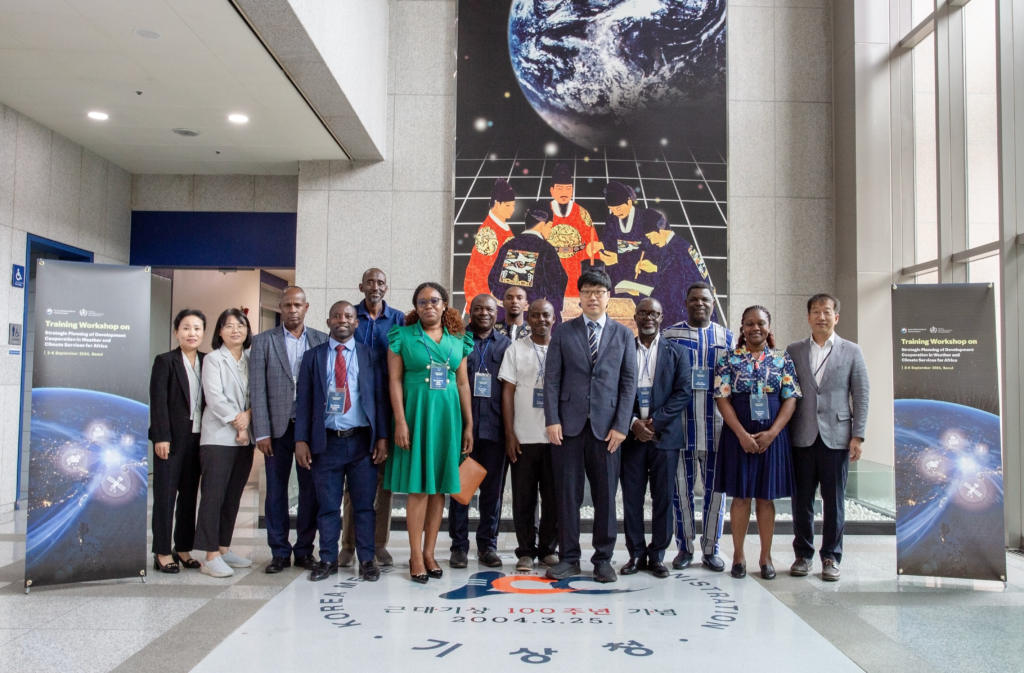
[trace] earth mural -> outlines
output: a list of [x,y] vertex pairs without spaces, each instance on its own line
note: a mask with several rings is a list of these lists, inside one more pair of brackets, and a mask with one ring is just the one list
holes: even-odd
[[948,402],[916,399],[895,400],[896,488],[898,554],[900,565],[921,570],[912,574],[951,577],[986,577],[995,581],[1005,577],[1005,552],[1003,544],[1003,489],[999,416],[981,410]]

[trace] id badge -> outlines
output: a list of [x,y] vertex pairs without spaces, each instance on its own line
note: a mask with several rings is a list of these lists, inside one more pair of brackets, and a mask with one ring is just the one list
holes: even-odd
[[544,388],[533,388],[533,396],[532,407],[541,409],[544,408]]
[[652,387],[638,387],[638,394],[639,406],[642,408],[650,408],[652,400]]
[[492,378],[490,374],[477,372],[474,377],[474,397],[491,397],[491,388]]
[[763,395],[751,395],[750,400],[751,419],[759,421],[765,421],[769,419],[769,409],[767,397]]
[[431,390],[443,390],[447,388],[448,380],[448,369],[443,366],[430,366],[430,373],[429,384]]
[[710,387],[710,372],[709,368],[703,367],[696,367],[692,369],[692,388],[695,390],[708,390]]
[[332,415],[337,414],[343,414],[344,407],[346,396],[346,392],[344,389],[339,391],[335,390],[329,391],[327,397],[327,413]]

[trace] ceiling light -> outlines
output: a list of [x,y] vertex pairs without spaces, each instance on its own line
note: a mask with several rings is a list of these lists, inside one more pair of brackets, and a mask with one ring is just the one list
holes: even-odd
[[86,115],[91,119],[103,121],[108,119],[109,115],[103,112],[95,111],[91,111]]
[[144,39],[153,40],[157,40],[162,37],[160,33],[149,29],[137,29],[132,32],[138,37]]
[[174,134],[185,137],[195,137],[201,134],[199,132],[191,129],[183,128],[176,128],[172,130]]
[[240,114],[232,114],[228,116],[228,120],[234,123],[239,124],[246,123],[250,120],[246,115]]

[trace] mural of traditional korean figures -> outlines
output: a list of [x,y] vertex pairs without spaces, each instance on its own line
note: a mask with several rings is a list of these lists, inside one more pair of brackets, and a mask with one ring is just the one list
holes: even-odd
[[665,308],[664,326],[686,320],[684,292],[693,281],[710,282],[718,297],[714,320],[723,323],[728,299],[727,254],[725,56],[726,0],[459,0],[452,299],[462,311],[477,294],[490,293],[500,301],[509,287],[522,287],[530,300],[543,296],[554,304],[557,323],[580,315],[577,280],[585,268],[601,268],[611,276],[614,288],[608,314],[631,327],[636,304],[645,297],[656,297]]

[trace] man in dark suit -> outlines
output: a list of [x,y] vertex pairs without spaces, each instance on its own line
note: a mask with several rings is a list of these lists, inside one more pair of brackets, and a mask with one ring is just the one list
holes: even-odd
[[279,303],[282,325],[253,337],[249,362],[249,378],[252,421],[257,447],[265,455],[266,483],[265,512],[268,542],[273,557],[265,572],[271,574],[278,573],[291,565],[291,557],[294,553],[296,566],[312,569],[317,563],[313,553],[318,506],[314,484],[308,469],[297,470],[299,498],[296,522],[297,538],[293,546],[289,540],[290,524],[288,488],[295,450],[296,384],[303,355],[306,351],[327,341],[327,334],[304,325],[304,319],[309,307],[303,288],[293,286],[285,289]]
[[[634,404],[630,435],[623,444],[621,466],[626,544],[631,558],[619,573],[623,575],[630,575],[646,568],[657,578],[667,578],[670,572],[664,563],[664,554],[671,541],[673,525],[672,502],[680,452],[686,445],[681,416],[691,397],[691,369],[688,355],[682,347],[659,337],[665,309],[657,299],[647,298],[638,303],[634,316],[639,332],[637,340],[637,396]],[[645,542],[644,523],[644,498],[649,482],[652,502],[652,536],[650,545]]]
[[368,581],[379,580],[379,570],[374,562],[375,499],[378,467],[387,458],[388,436],[385,400],[385,380],[384,367],[376,351],[355,341],[353,336],[358,324],[355,306],[343,300],[332,305],[327,323],[330,331],[330,340],[304,354],[298,381],[295,430],[297,463],[302,467],[310,469],[319,504],[317,523],[320,539],[320,562],[310,575],[310,581],[322,580],[337,572],[343,492],[346,482],[350,492],[355,522],[356,549],[361,575]]
[[[488,567],[500,567],[502,562],[496,551],[506,461],[504,427],[501,406],[501,386],[498,375],[505,352],[512,342],[494,329],[498,305],[491,295],[479,294],[471,301],[469,329],[473,334],[474,349],[467,359],[468,374],[472,391],[473,449],[470,455],[488,471],[480,486],[478,508],[480,513],[476,536],[479,563]],[[468,522],[468,507],[450,498],[449,507],[449,532],[452,542],[449,565],[453,568],[465,568],[468,563],[469,539]]]
[[555,331],[546,358],[544,396],[546,427],[552,450],[559,518],[560,562],[547,571],[547,577],[560,580],[580,574],[580,508],[583,502],[585,478],[589,481],[595,511],[593,533],[595,579],[600,582],[615,582],[617,577],[610,564],[617,534],[615,499],[619,477],[620,457],[616,452],[628,432],[636,388],[636,350],[632,331],[609,318],[606,311],[612,288],[611,280],[604,271],[588,270],[581,274],[578,283],[583,314]]

